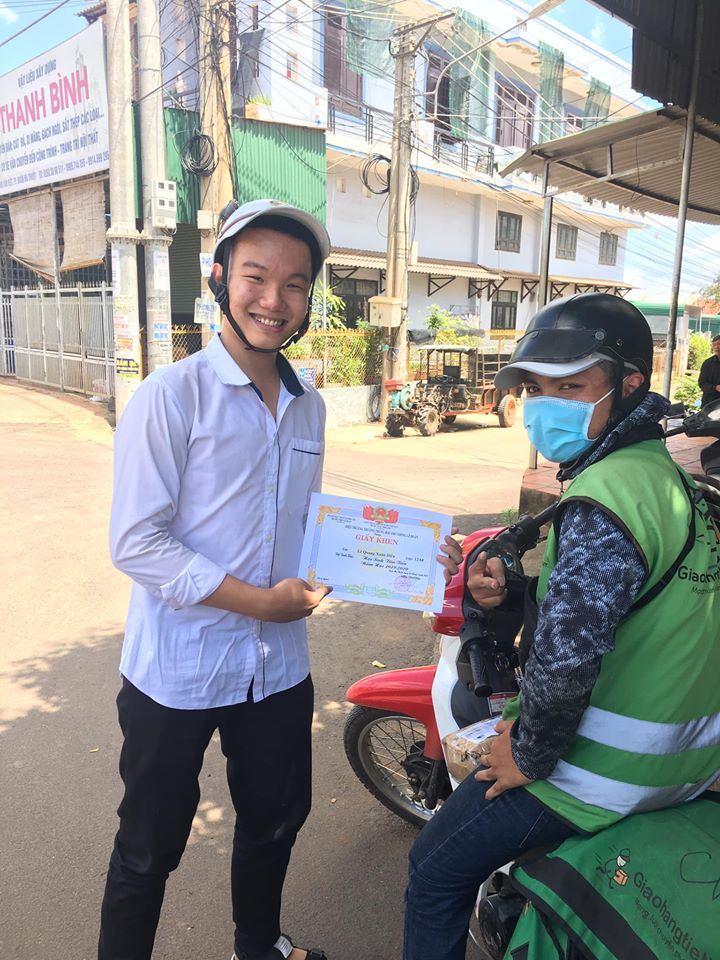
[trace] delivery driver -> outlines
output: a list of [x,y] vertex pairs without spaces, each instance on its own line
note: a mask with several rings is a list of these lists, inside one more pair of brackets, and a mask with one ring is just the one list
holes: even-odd
[[[423,830],[410,853],[404,960],[464,960],[468,924],[480,884],[496,869],[530,848],[559,842],[577,832],[594,832],[628,815],[686,802],[701,794],[720,772],[720,572],[716,529],[692,481],[668,456],[658,422],[669,408],[666,399],[649,391],[653,345],[643,314],[622,299],[604,294],[585,294],[552,302],[537,313],[495,384],[501,388],[525,385],[524,422],[530,439],[544,457],[561,464],[559,479],[568,486],[556,511],[539,578],[528,584],[524,635],[530,641],[520,699],[503,719],[484,768],[464,781]],[[499,559],[480,556],[468,573],[468,590],[480,608],[521,605],[525,579],[507,572]]]

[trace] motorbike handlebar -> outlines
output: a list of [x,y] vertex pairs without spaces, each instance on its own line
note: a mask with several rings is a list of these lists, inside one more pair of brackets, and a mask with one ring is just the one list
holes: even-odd
[[465,580],[467,584],[467,571],[480,553],[484,552],[491,556],[500,557],[508,568],[514,569],[519,566],[518,560],[529,550],[535,547],[539,541],[541,528],[550,521],[558,504],[555,502],[535,516],[523,515],[509,527],[490,540],[481,542],[471,551],[466,560],[465,571]]
[[465,651],[471,670],[474,695],[478,697],[487,697],[493,692],[492,687],[488,680],[486,670],[485,659],[477,641],[472,641],[465,646]]

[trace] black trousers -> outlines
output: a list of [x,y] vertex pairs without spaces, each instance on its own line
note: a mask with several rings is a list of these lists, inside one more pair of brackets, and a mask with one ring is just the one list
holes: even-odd
[[231,885],[236,955],[251,960],[265,956],[280,934],[281,893],[292,847],[311,806],[311,726],[313,710],[313,684],[309,676],[297,686],[260,701],[204,710],[181,710],[160,706],[125,679],[117,700],[119,720],[124,737],[119,766],[126,791],[119,808],[120,826],[111,856],[101,914],[99,960],[150,960],[168,874],[178,866],[187,842],[200,795],[198,780],[206,748],[215,730],[219,730],[222,751],[227,759],[227,778],[236,815],[231,866]]

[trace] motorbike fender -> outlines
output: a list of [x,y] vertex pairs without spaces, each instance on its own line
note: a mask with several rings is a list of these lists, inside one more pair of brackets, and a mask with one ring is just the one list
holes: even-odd
[[346,698],[352,703],[378,709],[396,711],[407,715],[423,723],[426,729],[425,755],[431,760],[443,760],[443,752],[434,712],[432,697],[432,686],[436,671],[435,665],[395,670],[371,675],[363,678],[351,685],[346,694]]

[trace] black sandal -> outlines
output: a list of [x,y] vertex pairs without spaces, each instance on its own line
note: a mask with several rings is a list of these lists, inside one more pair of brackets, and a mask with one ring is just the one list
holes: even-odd
[[[281,936],[275,945],[263,956],[262,960],[287,960],[294,948],[294,945],[288,936],[280,934]],[[321,950],[314,948],[307,950],[305,960],[327,960],[326,954]],[[241,955],[233,954],[233,960],[247,960],[246,955]]]

